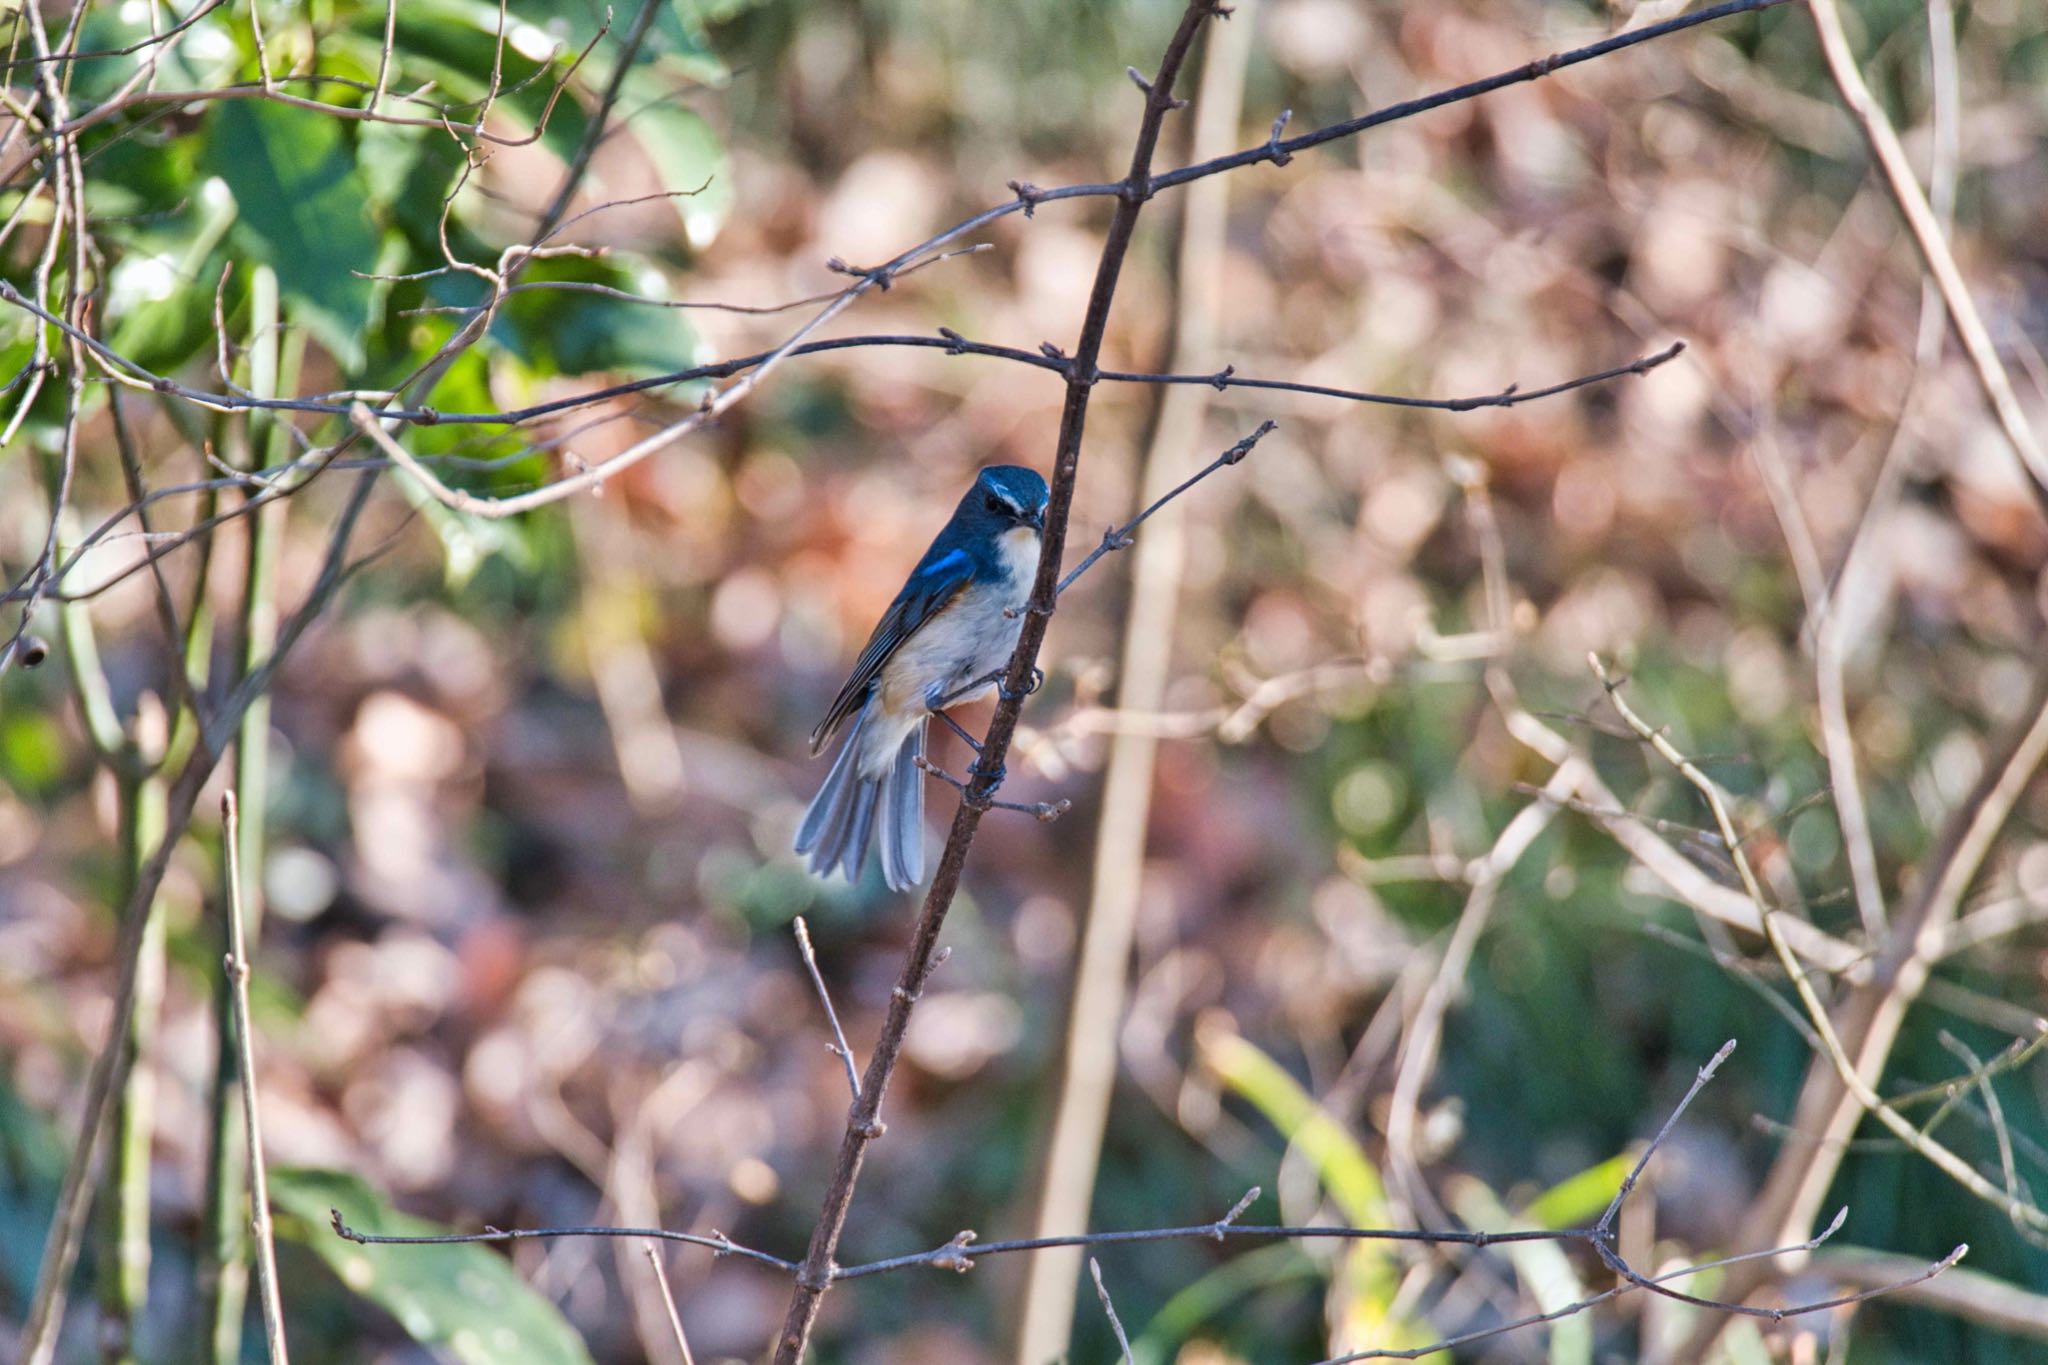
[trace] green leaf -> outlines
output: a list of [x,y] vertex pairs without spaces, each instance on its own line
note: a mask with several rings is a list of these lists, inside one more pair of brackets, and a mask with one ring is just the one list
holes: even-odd
[[1276,1242],[1230,1258],[1175,1294],[1154,1316],[1133,1344],[1133,1358],[1142,1365],[1161,1365],[1174,1359],[1180,1347],[1206,1325],[1244,1299],[1267,1290],[1283,1287],[1316,1276],[1315,1265],[1301,1249],[1291,1242]]
[[[516,293],[503,307],[496,332],[518,358],[536,374],[580,375],[597,371],[645,375],[681,369],[692,363],[696,345],[695,335],[680,310],[577,290],[540,289]],[[523,284],[568,283],[592,284],[653,297],[665,286],[656,271],[642,271],[641,279],[611,263],[568,258],[536,262],[524,275]]]
[[194,209],[176,219],[176,232],[139,234],[127,247],[109,274],[105,299],[113,349],[144,367],[161,372],[175,370],[203,347],[209,349],[214,338],[213,291],[201,282],[220,278],[215,252],[234,225],[238,205],[219,180],[207,179],[191,195]]
[[430,253],[436,246],[444,201],[464,163],[461,148],[440,130],[409,125],[366,122],[357,133],[357,160],[378,217],[402,229],[416,248]]
[[671,202],[682,222],[691,249],[700,251],[709,246],[730,214],[734,198],[730,165],[723,142],[704,117],[675,103],[675,96],[652,71],[636,71],[628,80],[618,118],[655,166],[664,190],[680,194]]
[[53,790],[64,774],[66,758],[65,744],[57,725],[49,715],[25,708],[15,708],[0,717],[0,775],[5,785],[18,792],[44,794]]
[[1557,1230],[1581,1226],[1597,1218],[1612,1200],[1633,1163],[1634,1157],[1625,1151],[1572,1176],[1539,1195],[1525,1207],[1518,1219],[1533,1228]]
[[[1196,1046],[1202,1061],[1226,1086],[1250,1102],[1310,1161],[1325,1189],[1351,1227],[1386,1228],[1389,1217],[1384,1185],[1376,1166],[1361,1144],[1279,1063],[1226,1025],[1197,1028]],[[1348,1246],[1333,1292],[1337,1300],[1335,1345],[1343,1349],[1409,1347],[1428,1341],[1430,1335],[1421,1325],[1398,1316],[1394,1310],[1399,1266],[1386,1244],[1363,1239]]]
[[1231,1088],[1254,1105],[1295,1146],[1310,1160],[1326,1189],[1347,1220],[1359,1227],[1386,1227],[1388,1215],[1384,1187],[1375,1165],[1358,1141],[1327,1113],[1285,1068],[1243,1037],[1223,1027],[1199,1034],[1197,1044],[1204,1062]]
[[376,270],[381,240],[368,215],[370,192],[340,121],[311,111],[253,100],[219,103],[208,116],[203,164],[230,187],[240,211],[232,235],[237,245],[276,270],[282,292],[321,343],[348,369],[360,368],[364,355],[363,335],[375,297],[373,283],[350,272]]
[[324,1260],[348,1288],[389,1312],[412,1338],[424,1346],[442,1348],[465,1365],[593,1365],[588,1350],[557,1309],[522,1281],[506,1258],[480,1243],[434,1246],[361,1245],[338,1236],[330,1227],[330,1208],[356,1231],[387,1235],[426,1236],[444,1231],[429,1222],[396,1212],[360,1178],[343,1172],[281,1167],[270,1172],[270,1194],[278,1235],[303,1244]]

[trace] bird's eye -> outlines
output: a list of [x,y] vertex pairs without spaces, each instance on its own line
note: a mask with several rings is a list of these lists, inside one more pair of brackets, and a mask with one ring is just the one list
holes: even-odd
[[992,514],[1000,514],[1005,510],[1003,502],[993,494],[987,494],[985,498],[985,509]]

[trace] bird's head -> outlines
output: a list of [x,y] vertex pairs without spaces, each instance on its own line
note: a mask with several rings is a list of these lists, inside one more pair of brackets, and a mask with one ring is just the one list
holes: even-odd
[[1000,529],[1027,527],[1034,531],[1042,531],[1049,495],[1047,483],[1037,472],[1022,466],[998,465],[984,468],[964,500],[962,511],[997,524]]

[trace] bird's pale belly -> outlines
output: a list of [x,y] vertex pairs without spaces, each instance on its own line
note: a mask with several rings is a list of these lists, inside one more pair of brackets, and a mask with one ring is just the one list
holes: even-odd
[[1024,596],[1003,585],[965,588],[959,598],[905,642],[883,670],[881,678],[883,710],[890,714],[927,711],[937,699],[953,697],[963,686],[1002,667],[1013,653],[1022,625],[1022,614],[1006,614],[1006,609],[1020,606]]
[[[1004,667],[1014,650],[1023,625],[1022,608],[1028,599],[1038,564],[1039,539],[1036,533],[1022,529],[1005,534],[1001,546],[1008,571],[1006,581],[971,585],[902,644],[882,669],[879,680],[881,712],[863,734],[862,771],[878,771],[892,759],[897,747],[940,698],[955,704],[973,699],[960,689]],[[986,694],[986,686],[972,696]]]

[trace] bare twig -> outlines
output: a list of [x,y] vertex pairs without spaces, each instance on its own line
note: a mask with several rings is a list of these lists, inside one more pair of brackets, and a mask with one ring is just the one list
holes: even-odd
[[339,1237],[364,1245],[435,1245],[506,1242],[577,1237],[640,1239],[673,1242],[709,1249],[715,1257],[736,1256],[794,1273],[797,1263],[734,1242],[722,1233],[701,1234],[677,1232],[656,1228],[604,1227],[600,1226],[527,1229],[507,1229],[487,1228],[474,1234],[392,1235],[365,1233],[348,1225],[337,1210],[329,1210],[332,1229]]
[[1133,1365],[1132,1349],[1129,1339],[1117,1314],[1103,1279],[1098,1261],[1091,1256],[1088,1261],[1088,1267],[1098,1298],[1107,1317],[1119,1346],[1124,1365]]
[[1972,363],[1973,371],[2003,431],[2029,476],[2034,496],[2048,507],[2048,456],[2021,409],[2007,373],[1942,230],[1887,116],[1864,82],[1849,45],[1835,0],[1807,0],[1828,69],[1841,98],[1871,147],[1887,187],[1944,299],[1951,324]]
[[[1443,1022],[1454,993],[1464,981],[1473,954],[1489,921],[1501,884],[1555,817],[1557,805],[1541,799],[1529,803],[1508,822],[1490,850],[1467,865],[1464,876],[1471,888],[1431,982],[1406,1029],[1386,1124],[1388,1159],[1411,1207],[1427,1200],[1413,1142],[1421,1092],[1436,1063]],[[1574,755],[1559,766],[1544,789],[1546,796],[1568,792],[1584,779],[1586,764]]]
[[1149,93],[1127,173],[1104,243],[1068,379],[1054,463],[1037,577],[972,784],[962,798],[911,937],[883,1027],[849,1123],[773,1356],[778,1365],[798,1365],[808,1347],[868,1144],[881,1134],[880,1108],[915,1005],[929,971],[941,929],[959,886],[966,858],[1011,745],[1049,619],[1057,605],[1057,587],[1093,381],[1120,274],[1140,211],[1152,192],[1152,162],[1179,73],[1198,32],[1214,11],[1205,0],[1191,0],[1166,48]]
[[2048,1296],[1966,1268],[1956,1268],[1934,1280],[1919,1278],[1917,1263],[1910,1257],[1856,1248],[1822,1250],[1813,1260],[1813,1271],[1840,1284],[1881,1290],[1894,1301],[1933,1308],[2010,1334],[2048,1342]]
[[[1648,1277],[1641,1276],[1547,1312],[1525,1316],[1418,1347],[1402,1349],[1364,1349],[1325,1359],[1316,1365],[1350,1365],[1354,1362],[1383,1359],[1412,1360],[1470,1345],[1533,1326],[1567,1318],[1638,1289],[1652,1289],[1695,1274],[1787,1256],[1811,1253],[1825,1240],[1826,1233],[1797,1244],[1719,1258]],[[1861,1291],[1784,1308],[1762,1309],[1749,1314],[1774,1322],[1829,1311],[1905,1290],[1945,1274],[1967,1253],[1968,1245],[1961,1245],[1940,1260]],[[1727,1302],[1680,1296],[1696,1306],[1720,1312],[1734,1311],[1738,1306]]]
[[1277,428],[1278,422],[1266,420],[1253,432],[1225,451],[1209,464],[1160,496],[1124,525],[1105,532],[1102,542],[1076,565],[1057,585],[1055,594],[1062,594],[1103,555],[1127,548],[1132,544],[1136,529],[1161,508],[1219,470],[1237,464],[1246,457],[1264,436]]
[[364,477],[334,527],[320,577],[285,630],[269,660],[218,703],[200,729],[193,753],[168,789],[161,840],[143,865],[124,912],[113,953],[117,974],[107,1043],[97,1054],[88,1075],[79,1137],[66,1168],[22,1337],[23,1365],[50,1365],[93,1192],[93,1180],[116,1095],[124,1084],[135,1057],[124,1041],[134,1010],[149,907],[166,873],[173,852],[188,825],[201,790],[222,754],[224,741],[303,632],[347,577],[346,555],[358,517],[372,484]]
[[[390,395],[356,394],[283,398],[196,389],[144,367],[42,307],[5,280],[0,280],[0,299],[72,336],[103,364],[107,377],[126,386],[167,395],[211,411],[275,410],[348,418],[357,402],[375,401],[379,415],[395,423],[437,426],[516,426],[624,397],[692,382],[733,378],[780,359],[875,347],[943,350],[948,354],[998,359],[1065,377],[1072,361],[1027,349],[970,340],[947,327],[933,335],[877,334],[825,339],[734,357],[596,389],[526,407],[490,412],[450,412],[427,406],[409,407],[385,401]],[[1210,374],[1098,371],[1097,382],[1291,393],[1367,404],[1456,412],[1517,405],[1650,371],[1681,354],[1683,342],[1659,352],[1532,391],[1513,386],[1485,396],[1426,398],[1240,376],[1232,366]],[[659,306],[763,314],[843,300],[846,290],[816,294],[774,305],[748,306],[727,303],[656,300],[577,282],[534,282],[504,286],[501,297],[542,290],[591,292]],[[899,279],[929,265],[981,250],[972,246],[872,271],[865,277]],[[481,304],[459,310],[480,317],[490,310]]]
[[[1615,1287],[1544,1313],[1517,1319],[1416,1349],[1355,1351],[1324,1364],[1375,1358],[1413,1358],[1568,1317],[1641,1288],[1720,1312],[1744,1314],[1773,1322],[1852,1303],[1926,1281],[1950,1268],[1968,1249],[1960,1246],[1943,1259],[1870,1286],[1856,1294],[1785,1308],[1760,1308],[1683,1294],[1663,1287],[1675,1279],[1725,1267],[1812,1252],[1836,1233],[1847,1214],[1846,1208],[1821,1232],[1796,1244],[1725,1257],[1650,1276],[1640,1274],[1613,1250],[1615,1217],[1688,1108],[1735,1046],[1730,1040],[1699,1071],[1649,1143],[1595,1225],[1566,1230],[1516,1229],[1501,1232],[1350,1227],[1329,1225],[1284,1226],[1246,1225],[1236,1221],[1260,1195],[1255,1186],[1214,1222],[1188,1226],[1047,1236],[983,1243],[970,1228],[927,1251],[825,1270],[828,1284],[922,1267],[966,1274],[985,1257],[1069,1247],[1085,1248],[1178,1241],[1222,1241],[1246,1238],[1377,1242],[1481,1248],[1528,1243],[1570,1243],[1588,1245],[1622,1280]],[[634,1238],[677,1242],[704,1247],[716,1256],[740,1255],[802,1279],[803,1265],[735,1244],[721,1234],[699,1235],[644,1228],[580,1227],[504,1230],[423,1236],[366,1235],[347,1226],[336,1211],[331,1215],[336,1233],[358,1243],[427,1245],[574,1237]]]
[[252,1026],[249,1014],[248,981],[250,971],[244,932],[237,806],[233,789],[222,793],[225,904],[223,910],[229,943],[223,966],[232,983],[233,1017],[240,1063],[250,1205],[267,1348],[271,1365],[286,1365],[288,1354],[285,1341],[261,1131]]
[[695,1365],[694,1360],[659,1250],[655,1245],[649,1244],[643,1248],[656,1279],[664,1304],[682,1365]]
[[[1050,1117],[1033,1229],[1042,1236],[1089,1223],[1116,1072],[1151,814],[1156,736],[1121,732],[1112,738],[1102,780],[1088,901],[1075,954],[1057,1097]],[[1133,555],[1117,682],[1118,707],[1155,712],[1161,707],[1168,687],[1187,547],[1183,516],[1169,515],[1153,523]],[[1224,268],[1232,178],[1219,177],[1190,187],[1182,204],[1173,288],[1172,369],[1183,371],[1214,362],[1225,302]],[[1234,22],[1209,30],[1191,118],[1191,155],[1198,160],[1228,150],[1240,127],[1244,84],[1258,28],[1257,0],[1240,0]],[[1030,1258],[1017,1319],[1015,1359],[1037,1361],[1055,1358],[1070,1341],[1083,1253],[1076,1247]],[[1203,385],[1160,387],[1139,481],[1139,502],[1165,494],[1197,456],[1214,390]]]
[[[1908,1147],[1938,1167],[1970,1193],[2005,1212],[2017,1227],[2048,1232],[2048,1213],[2030,1201],[1993,1185],[1960,1156],[1919,1130],[1880,1096],[1844,1047],[1828,1010],[1821,1002],[1805,968],[1785,940],[1771,902],[1754,873],[1718,785],[1679,750],[1663,732],[1648,725],[1627,702],[1617,682],[1595,655],[1588,660],[1621,718],[1653,750],[1700,792],[1728,845],[1745,890],[1758,909],[1767,936],[1785,969],[1836,1073],[1858,1103]],[[2008,770],[2006,778],[2019,774],[2010,796],[2012,800],[2048,748],[2048,709],[2035,726],[2040,736],[2032,748],[2031,761]],[[1973,833],[1981,828],[1985,850],[2011,804],[2001,805],[1995,796],[1984,803],[1970,825]],[[1956,884],[1953,894],[1959,900],[1966,885]]]
[[829,1048],[843,1063],[852,1099],[857,1103],[861,1094],[860,1082],[850,1046],[833,1005],[817,961],[805,919],[798,915],[793,922],[793,931],[799,946],[800,954],[831,1028],[834,1040]]

